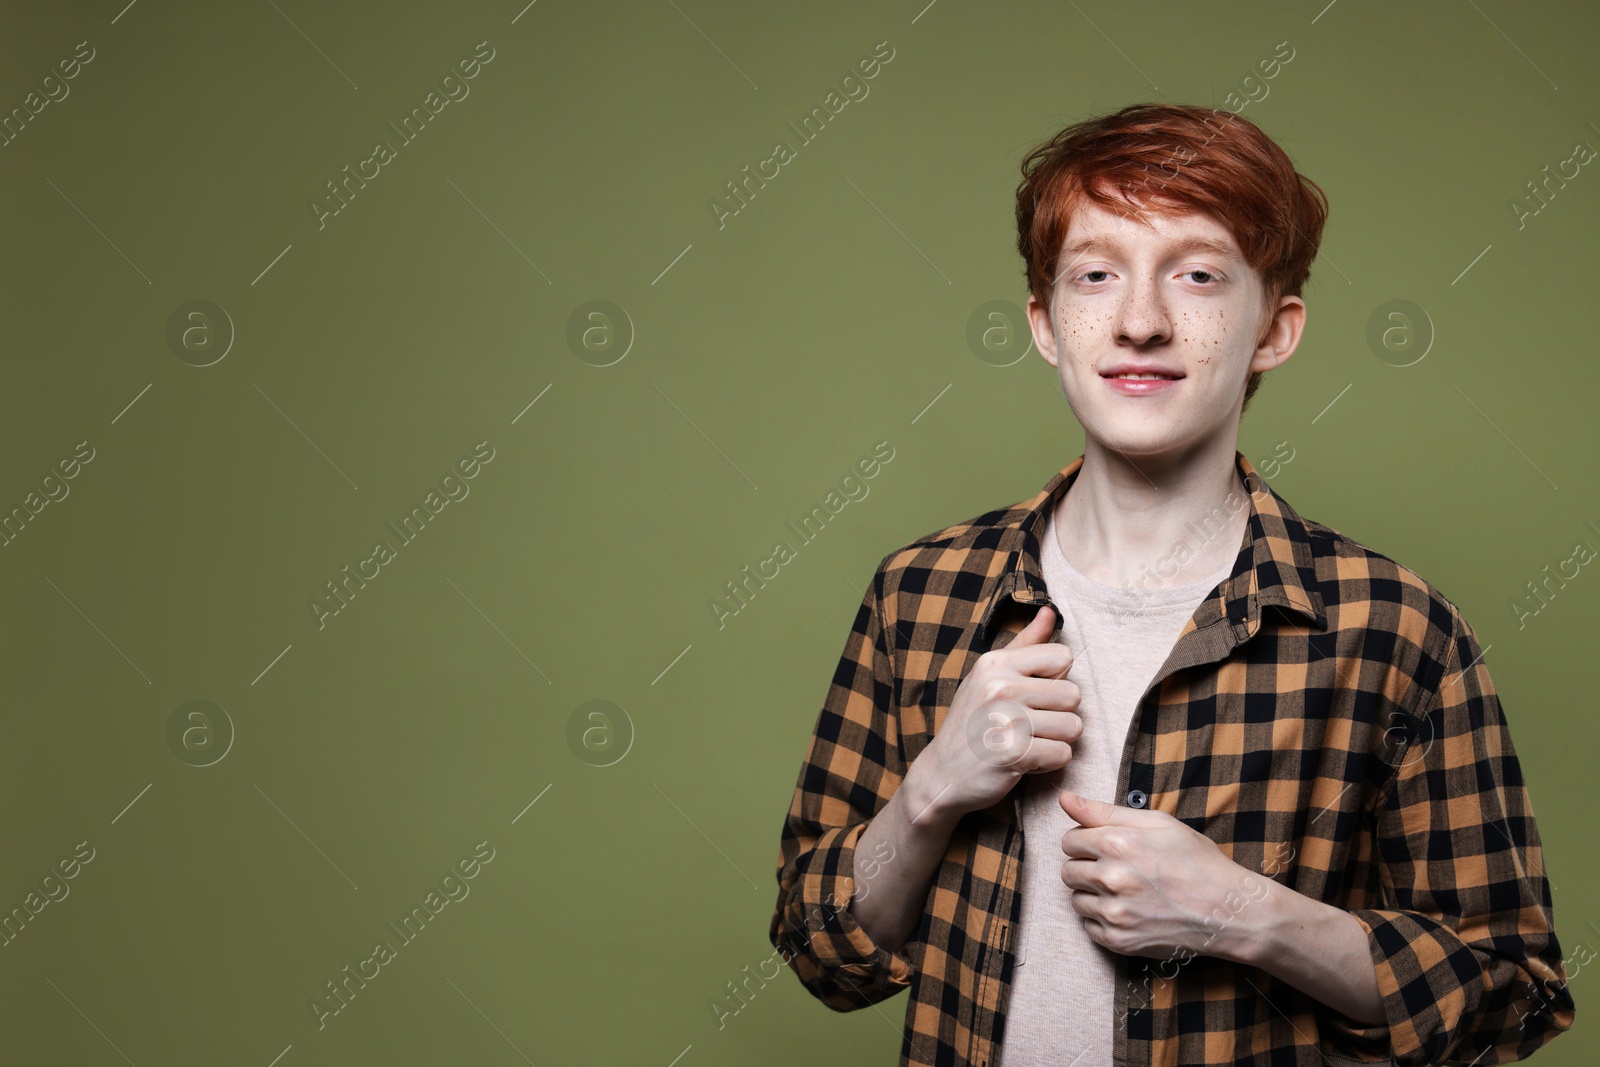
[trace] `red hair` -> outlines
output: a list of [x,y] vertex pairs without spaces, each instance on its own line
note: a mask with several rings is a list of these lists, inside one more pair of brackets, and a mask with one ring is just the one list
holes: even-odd
[[[1263,279],[1265,310],[1275,311],[1282,295],[1300,296],[1318,250],[1329,207],[1319,185],[1298,173],[1286,153],[1252,122],[1224,110],[1189,105],[1138,104],[1067,127],[1031,151],[1022,161],[1016,204],[1018,243],[1032,296],[1049,308],[1059,255],[1074,211],[1088,201],[1143,222],[1152,213],[1199,211],[1214,216],[1229,229],[1247,262]],[[1251,373],[1243,400],[1246,407],[1259,384],[1263,372]]]

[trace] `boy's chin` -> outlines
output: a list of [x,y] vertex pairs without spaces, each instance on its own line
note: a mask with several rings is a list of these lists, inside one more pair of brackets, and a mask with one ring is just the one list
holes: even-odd
[[1103,448],[1129,457],[1162,458],[1180,454],[1185,450],[1186,440],[1169,426],[1113,426],[1101,428],[1108,432],[1098,433],[1086,431],[1087,438],[1097,443]]

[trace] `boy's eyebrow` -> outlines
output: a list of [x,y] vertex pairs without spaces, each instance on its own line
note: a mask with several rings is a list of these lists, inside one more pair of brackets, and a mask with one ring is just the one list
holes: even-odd
[[[1220,241],[1199,235],[1192,235],[1173,242],[1173,250],[1179,252],[1200,251],[1232,259],[1242,258],[1234,247]],[[1089,233],[1063,246],[1061,254],[1065,259],[1098,246],[1120,251],[1121,243],[1112,235],[1101,233]]]

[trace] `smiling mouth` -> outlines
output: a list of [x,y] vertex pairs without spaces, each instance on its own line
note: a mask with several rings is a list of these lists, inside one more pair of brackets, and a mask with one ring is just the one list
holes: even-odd
[[1181,374],[1173,375],[1154,373],[1124,373],[1120,374],[1103,374],[1102,377],[1109,379],[1136,380],[1178,380],[1182,378]]

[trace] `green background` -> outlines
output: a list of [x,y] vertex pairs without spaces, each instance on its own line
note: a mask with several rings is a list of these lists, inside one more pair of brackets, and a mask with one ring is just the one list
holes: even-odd
[[[966,342],[970,316],[990,300],[1025,301],[1011,202],[1022,154],[1064,124],[1143,99],[1220,105],[1285,40],[1296,53],[1243,112],[1279,141],[1333,205],[1297,357],[1268,376],[1243,423],[1240,447],[1253,461],[1292,448],[1273,484],[1298,509],[1415,568],[1460,606],[1483,640],[1539,814],[1564,949],[1600,943],[1593,828],[1596,739],[1587,653],[1600,631],[1600,579],[1587,568],[1520,629],[1511,600],[1581,541],[1600,548],[1592,315],[1599,174],[1589,165],[1521,228],[1507,202],[1585,143],[1600,145],[1594,59],[1600,14],[1586,4],[968,4],[492,3],[98,2],[7,11],[0,109],[10,110],[85,39],[96,55],[0,154],[7,355],[0,398],[0,509],[10,511],[85,439],[96,456],[0,553],[5,695],[0,911],[18,906],[79,840],[96,855],[0,954],[1,1060],[79,1064],[889,1064],[897,1057],[905,997],[842,1016],[815,1003],[787,970],[720,1027],[711,1002],[766,959],[780,828],[818,709],[865,584],[882,555],[925,532],[1034,493],[1083,446],[1052,370],[1034,353],[979,358]],[[496,451],[469,488],[321,629],[308,604],[482,440]],[[307,1003],[483,840],[496,856],[324,1029]],[[720,629],[709,604],[882,440],[896,451],[869,488]],[[483,40],[495,50],[469,87],[321,229],[309,204]],[[168,318],[197,298],[223,307],[236,333],[224,359],[197,368],[168,346]],[[1368,319],[1391,299],[1413,301],[1433,324],[1427,357],[1398,368],[1368,347]],[[810,145],[787,130],[884,40],[895,55]],[[721,228],[707,202],[783,138],[798,156]],[[197,698],[224,708],[234,736],[219,761],[189,765],[229,732],[218,719],[190,751],[167,741],[174,710]],[[1539,1056],[1548,1065],[1592,1063],[1587,967],[1572,977],[1580,1023]],[[595,299],[614,304],[612,355],[569,343],[572,316]],[[592,700],[615,704],[601,768],[573,738]]]

